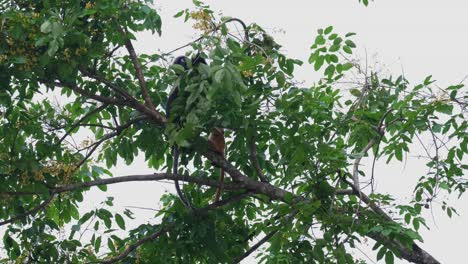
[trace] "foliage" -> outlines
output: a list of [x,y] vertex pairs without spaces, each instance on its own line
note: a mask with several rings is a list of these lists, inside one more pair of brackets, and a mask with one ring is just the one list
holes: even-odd
[[[331,26],[320,30],[312,45],[309,61],[324,76],[311,87],[303,87],[294,80],[294,70],[303,63],[282,53],[281,46],[257,24],[245,27],[247,36],[234,36],[227,25],[240,20],[216,17],[207,5],[194,0],[195,10],[186,9],[175,15],[193,23],[195,28],[205,33],[191,44],[187,57],[202,56],[209,63],[189,66],[187,71],[178,65],[168,67],[171,54],[135,54],[132,44],[140,32],[148,30],[161,35],[161,17],[146,1],[105,0],[99,1],[49,1],[2,1],[0,20],[0,205],[0,225],[6,226],[3,240],[6,260],[61,263],[103,262],[200,263],[224,263],[244,259],[256,238],[266,237],[258,260],[265,263],[353,263],[358,261],[349,251],[366,236],[376,241],[377,258],[393,264],[395,257],[420,263],[424,252],[414,242],[423,240],[417,231],[425,224],[422,212],[444,193],[464,194],[468,184],[464,173],[468,166],[462,162],[468,150],[466,111],[467,96],[461,83],[439,90],[430,76],[413,86],[402,76],[385,76],[362,68],[351,56],[356,46],[352,39],[354,33],[338,34]],[[143,180],[177,179],[185,181],[184,192],[196,209],[186,209],[176,195],[166,193],[161,200],[162,210],[153,216],[158,224],[146,224],[129,231],[126,223],[135,217],[131,211],[112,213],[113,199],[108,199],[91,211],[80,215],[78,208],[89,188],[95,186],[105,190],[106,184]],[[361,159],[369,156],[389,162],[403,161],[418,142],[425,145],[428,173],[421,176],[414,189],[414,199],[408,204],[399,204],[389,195],[376,193],[364,194],[359,185],[363,176],[375,176],[358,168]],[[138,155],[144,155],[148,166],[160,172],[153,175],[113,177],[109,171],[120,159],[130,165]],[[226,127],[228,140],[226,160],[210,152],[205,140],[214,127]],[[229,175],[221,203],[212,203],[219,171],[213,164],[225,168]],[[181,91],[172,111],[181,118],[167,120],[163,114],[168,93],[176,84]],[[170,148],[174,144],[183,148],[179,176],[163,171],[173,163]],[[67,139],[79,133],[87,133],[92,136],[77,145]],[[90,239],[80,239],[87,226],[95,231]],[[353,75],[361,77],[354,86],[342,85]],[[443,201],[444,209],[450,217],[456,210]],[[380,205],[397,209],[391,214],[383,210]],[[60,96],[60,104],[53,102],[52,95]]]

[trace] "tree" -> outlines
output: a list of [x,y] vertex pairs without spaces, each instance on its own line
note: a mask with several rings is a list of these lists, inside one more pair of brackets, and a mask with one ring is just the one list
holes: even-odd
[[[144,1],[3,1],[0,7],[0,111],[2,115],[0,130],[0,226],[7,227],[2,240],[9,260],[23,262],[80,263],[84,262],[219,263],[240,261],[261,247],[259,258],[262,262],[353,263],[357,260],[348,251],[366,237],[374,239],[377,258],[393,264],[395,257],[418,263],[440,263],[416,244],[422,239],[417,230],[426,223],[421,214],[442,192],[463,194],[467,186],[463,159],[468,150],[466,111],[467,97],[461,84],[439,89],[430,77],[413,86],[402,76],[394,77],[368,71],[350,57],[354,49],[353,34],[338,35],[331,26],[319,31],[311,48],[310,63],[325,75],[311,87],[303,87],[294,80],[294,68],[304,63],[281,54],[279,44],[257,24],[247,25],[239,19],[217,17],[208,6],[196,0],[194,10],[185,9],[175,16],[195,22],[194,28],[204,33],[188,46],[188,58],[198,55],[208,60],[208,65],[189,65],[189,69],[170,65],[171,54],[137,54],[132,43],[139,32],[146,30],[161,34],[161,17]],[[77,210],[90,188],[135,181],[157,181],[176,180],[184,183],[183,192],[194,208],[185,208],[176,194],[163,195],[163,209],[153,216],[159,223],[142,225],[121,235],[133,212],[110,213],[111,199],[106,206],[81,214]],[[402,161],[412,145],[419,142],[426,146],[428,174],[421,176],[414,190],[414,199],[408,204],[399,204],[389,195],[364,190],[361,163],[364,158]],[[143,155],[155,173],[147,175],[111,175],[108,169],[116,165],[119,157],[129,165],[137,155]],[[207,145],[207,135],[215,127],[225,127],[228,143],[226,159],[212,151]],[[182,92],[174,107],[181,118],[176,122],[163,115],[167,93],[177,84]],[[182,158],[178,173],[172,173],[173,158],[170,148],[179,145]],[[79,145],[69,140],[72,135],[85,131],[93,136]],[[91,224],[97,232],[89,239],[80,239],[79,233]],[[341,84],[352,73],[362,77],[361,83],[348,86]],[[245,34],[237,35],[229,29],[232,23],[240,24]],[[219,182],[218,167],[223,168],[229,176],[224,184]],[[214,192],[222,186],[223,194],[220,202],[213,202]],[[450,216],[457,211],[444,203],[444,210]],[[50,95],[60,93],[60,104],[54,103]]]

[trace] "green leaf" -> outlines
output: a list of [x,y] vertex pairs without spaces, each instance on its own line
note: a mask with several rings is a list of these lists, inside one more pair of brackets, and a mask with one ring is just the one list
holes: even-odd
[[115,213],[115,219],[117,224],[120,228],[124,230],[126,229],[125,226],[125,221],[121,215],[117,213],[116,215]]
[[315,62],[314,67],[315,71],[318,71],[320,69],[324,62],[325,57],[323,56],[321,56],[317,58]]
[[379,260],[383,258],[387,250],[385,247],[383,247],[378,251],[377,256],[377,260]]
[[43,33],[50,33],[52,29],[52,23],[48,20],[46,20],[40,27],[40,31]]
[[348,46],[343,46],[343,51],[349,54],[352,54],[352,51],[350,47]]
[[98,252],[99,252],[101,245],[102,237],[100,236],[98,236],[94,244],[95,251]]
[[322,36],[324,35],[318,35],[315,40],[314,43],[317,45],[322,45],[326,43],[326,41],[324,37]]
[[329,26],[324,30],[324,34],[326,35],[332,32],[333,28],[333,26]]
[[219,83],[217,84],[222,84],[223,82],[223,78],[224,80],[225,73],[224,69],[221,69],[219,70],[215,73],[214,78],[215,82]]
[[354,42],[348,39],[348,40],[345,41],[345,44],[351,48],[355,48],[356,46]]
[[396,160],[402,161],[403,159],[403,152],[401,147],[396,147],[395,150],[395,157],[398,159]]
[[57,40],[58,39],[56,39],[52,40],[49,44],[49,47],[47,51],[47,54],[51,57],[53,57],[58,50],[59,48],[59,44]]
[[329,78],[333,77],[335,70],[335,66],[332,64],[330,64],[325,70],[324,74]]
[[416,231],[419,230],[420,224],[419,220],[418,218],[414,218],[413,221],[413,226]]
[[344,63],[342,66],[342,70],[345,71],[346,71],[352,68],[353,66],[353,64],[351,63]]
[[392,252],[391,251],[387,251],[385,255],[385,260],[386,264],[393,264],[394,262],[394,256]]

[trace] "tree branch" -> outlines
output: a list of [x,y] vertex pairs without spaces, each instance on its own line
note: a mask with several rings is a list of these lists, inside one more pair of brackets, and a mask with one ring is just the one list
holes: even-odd
[[243,254],[237,258],[235,259],[234,263],[239,263],[244,259],[254,252],[262,245],[270,240],[279,230],[280,229],[275,229],[266,235],[260,240],[250,248]]
[[92,110],[86,114],[71,126],[60,139],[58,144],[61,144],[66,137],[76,128],[83,122],[93,115],[105,109],[108,105],[109,104],[102,104],[102,105]]
[[0,222],[0,226],[11,223],[29,216],[33,216],[34,215],[38,212],[44,208],[52,201],[54,197],[54,193],[51,193],[48,199],[47,199],[40,204],[34,208],[24,213],[9,219],[4,221]]
[[146,82],[137,56],[134,48],[130,39],[126,35],[126,34],[122,28],[117,23],[117,29],[125,38],[125,46],[128,52],[134,67],[136,74],[141,90],[145,103],[145,105],[151,109],[155,109],[155,107],[153,103],[149,94]]
[[148,118],[145,116],[141,116],[130,120],[126,123],[122,125],[116,127],[114,132],[104,135],[101,139],[94,143],[90,146],[87,148],[91,148],[91,149],[86,155],[78,164],[76,167],[77,168],[81,167],[89,158],[103,142],[113,137],[120,135],[122,132],[133,124],[142,120],[144,120]]
[[[120,254],[109,259],[100,261],[100,263],[107,264],[114,263],[125,258],[132,252],[140,246],[146,242],[153,240],[157,238],[163,234],[171,230],[175,225],[173,224],[167,224],[159,230],[154,233],[144,237],[133,244],[127,246],[125,250]],[[193,214],[204,212],[218,208],[228,204],[236,202],[244,198],[249,195],[249,192],[242,194],[225,199],[219,201],[211,204],[203,208],[192,211],[190,212]]]
[[105,104],[124,105],[128,105],[124,102],[126,101],[119,100],[115,98],[105,96],[97,95],[88,91],[85,90],[75,85],[60,83],[55,82],[54,85],[60,87],[66,87],[85,97],[101,102]]
[[[137,175],[132,175],[116,177],[109,178],[103,179],[98,179],[93,181],[77,183],[73,184],[54,187],[51,190],[52,192],[57,193],[67,192],[95,186],[113,184],[126,182],[147,181],[174,180],[182,181],[192,183],[214,187],[220,187],[221,185],[220,181],[214,180],[194,177],[190,177],[183,175],[176,175],[169,173],[153,173],[155,174]],[[246,188],[244,184],[240,183],[224,183],[224,189],[231,190],[237,190]]]
[[[438,264],[441,263],[424,250],[418,246],[415,242],[412,242],[411,249],[408,248],[404,245],[398,241],[390,238],[380,233],[374,232],[370,232],[366,234],[373,239],[385,245],[390,248],[395,248],[402,257],[407,260],[414,263],[427,264]],[[397,224],[387,213],[371,200],[368,196],[363,193],[352,184],[345,180],[346,183],[351,186],[353,190],[355,195],[367,205],[377,214],[387,221],[392,223]]]
[[255,142],[255,138],[253,135],[249,143],[250,157],[251,162],[258,176],[262,182],[269,182],[263,173],[263,172],[259,163],[259,161],[257,155],[257,147]]

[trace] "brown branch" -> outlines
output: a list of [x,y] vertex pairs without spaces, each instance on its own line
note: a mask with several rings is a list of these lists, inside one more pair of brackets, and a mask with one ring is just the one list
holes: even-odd
[[[294,197],[288,204],[293,205],[299,201],[308,201],[299,196],[297,196],[282,189],[267,183],[259,182],[247,177],[240,172],[226,160],[222,157],[211,151],[207,150],[198,150],[216,165],[226,170],[235,182],[239,182],[245,184],[245,187],[250,190],[254,190],[255,192],[264,194],[273,199],[280,200],[286,202],[285,197],[288,193]],[[440,263],[431,256],[431,255],[422,249],[413,242],[413,249],[408,251],[403,245],[396,247],[396,250],[407,260],[417,263]],[[367,196],[352,184],[346,181],[353,189],[356,195],[372,209],[376,213],[381,216],[386,220],[392,223],[396,223],[389,216]],[[398,241],[391,240],[394,244],[399,245]],[[377,241],[385,243],[382,239]]]
[[105,96],[97,95],[88,91],[85,90],[75,85],[69,84],[59,83],[55,82],[54,85],[59,87],[68,88],[81,95],[87,98],[88,98],[101,102],[105,104],[122,105],[127,105],[125,101],[119,100],[115,98]]
[[47,199],[40,204],[34,208],[24,213],[9,219],[4,221],[0,222],[0,226],[11,223],[29,216],[33,216],[34,215],[38,212],[44,208],[52,201],[54,197],[54,193],[51,193],[48,199]]
[[156,232],[147,236],[146,236],[132,244],[127,246],[125,250],[118,255],[113,257],[106,260],[99,261],[99,263],[107,264],[114,263],[123,259],[136,249],[143,244],[147,242],[155,239],[167,232],[175,226],[175,224],[169,224],[165,226],[164,226]]
[[[93,180],[93,181],[77,183],[68,185],[54,187],[50,190],[55,193],[60,193],[78,190],[95,186],[113,184],[126,182],[147,181],[175,180],[198,184],[213,187],[220,187],[221,183],[216,180],[194,177],[188,177],[185,175],[176,175],[169,173],[153,173],[155,174],[137,175],[132,175],[124,176]],[[229,190],[238,190],[246,188],[244,184],[238,183],[224,183],[224,189]]]
[[126,99],[121,105],[127,105],[140,112],[147,115],[157,122],[160,125],[164,125],[166,122],[166,118],[161,114],[154,108],[147,107],[147,106],[139,102],[136,98],[131,95],[124,89],[107,79],[103,76],[95,72],[92,72],[85,69],[80,69],[81,72],[86,76],[102,83],[122,96]]
[[[389,238],[381,233],[375,232],[371,232],[366,234],[373,239],[385,245],[390,248],[395,248],[402,257],[407,260],[414,263],[427,264],[438,264],[441,262],[438,261],[414,242],[412,242],[411,249],[408,248],[397,240]],[[396,223],[387,213],[371,200],[368,196],[363,193],[352,184],[344,179],[344,180],[353,190],[355,195],[362,201],[366,204],[376,213],[384,219],[389,222],[396,224]]]
[[383,244],[388,247],[396,249],[403,259],[414,263],[423,264],[439,264],[441,263],[437,260],[427,252],[421,248],[413,242],[410,249],[398,241],[389,238],[380,233],[374,232],[366,234],[371,238],[378,242]]
[[275,229],[266,235],[254,245],[250,248],[243,254],[237,258],[235,259],[234,263],[239,263],[244,259],[254,252],[262,245],[270,240],[279,230],[280,229]]
[[[137,175],[133,175],[114,177],[110,178],[93,180],[94,181],[83,182],[67,185],[51,187],[49,188],[50,192],[55,194],[73,191],[100,185],[105,185],[128,182],[147,181],[176,180],[217,188],[221,186],[221,183],[217,180],[206,179],[206,178],[189,177],[185,175],[177,175],[169,173],[153,173],[155,174]],[[224,183],[222,187],[226,190],[238,190],[247,189],[244,183]],[[37,195],[42,194],[39,192],[16,192],[9,191],[5,192],[0,192],[0,195],[16,196]],[[254,192],[248,192],[243,195],[249,195]],[[222,204],[222,201],[218,202]]]
[[122,28],[117,23],[117,29],[125,38],[125,46],[128,52],[134,67],[141,90],[141,92],[145,102],[145,105],[151,109],[155,109],[155,107],[153,103],[149,94],[147,85],[137,56],[134,48],[130,39],[126,35],[126,34]]
[[123,97],[128,101],[133,103],[137,102],[137,99],[136,99],[124,89],[117,85],[113,83],[109,80],[107,79],[103,76],[97,73],[84,68],[80,68],[80,70],[84,76],[85,76],[100,82],[104,84],[118,94],[119,94]]

